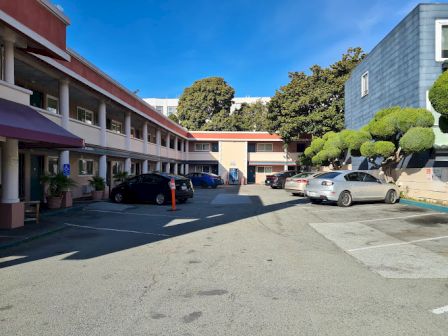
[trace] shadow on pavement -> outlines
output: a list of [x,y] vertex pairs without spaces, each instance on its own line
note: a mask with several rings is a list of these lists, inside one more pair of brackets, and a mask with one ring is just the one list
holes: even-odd
[[[17,256],[21,257],[0,262],[0,268],[8,267],[63,254],[72,253],[63,260],[80,260],[93,258],[109,254],[210,228],[221,226],[240,220],[307,203],[307,200],[295,198],[285,202],[267,205],[263,204],[259,196],[247,195],[238,195],[239,187],[222,189],[217,192],[203,190],[194,202],[180,205],[181,211],[175,212],[170,212],[168,207],[162,207],[151,205],[138,205],[130,204],[117,211],[111,210],[97,210],[87,207],[79,208],[53,217],[49,217],[48,221],[68,224],[69,229],[35,242],[30,243],[25,246],[3,251],[0,257]],[[208,191],[214,198],[211,203]]]

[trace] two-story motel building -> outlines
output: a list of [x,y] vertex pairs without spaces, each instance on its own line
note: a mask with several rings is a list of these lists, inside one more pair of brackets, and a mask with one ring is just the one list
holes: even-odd
[[90,191],[88,180],[95,174],[105,178],[109,185],[113,185],[113,175],[123,170],[131,175],[143,173],[153,170],[185,174],[191,171],[207,171],[219,174],[227,181],[229,168],[238,168],[241,183],[262,182],[266,174],[287,169],[294,169],[297,157],[305,148],[307,139],[285,145],[278,136],[260,132],[191,132],[176,124],[72,50],[66,48],[66,29],[70,20],[47,0],[0,0],[0,37],[1,41],[0,64],[0,142],[1,146],[0,167],[1,174],[0,227],[13,228],[23,225],[23,201],[44,199],[44,191],[40,179],[42,175],[63,170],[79,184],[72,192],[75,198],[87,195]]

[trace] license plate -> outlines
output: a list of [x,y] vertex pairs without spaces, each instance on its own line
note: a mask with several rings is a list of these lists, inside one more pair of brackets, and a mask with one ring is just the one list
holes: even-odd
[[187,190],[187,186],[186,185],[182,185],[181,188],[183,190]]

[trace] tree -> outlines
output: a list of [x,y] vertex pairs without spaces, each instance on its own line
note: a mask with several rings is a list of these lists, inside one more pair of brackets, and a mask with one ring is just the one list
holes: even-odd
[[235,130],[240,131],[267,131],[268,127],[267,122],[267,116],[268,110],[267,106],[260,101],[256,101],[258,102],[247,104],[249,103],[243,103],[240,108],[234,111],[231,116],[230,125],[234,126]]
[[392,107],[378,111],[374,117],[365,128],[372,136],[372,140],[361,145],[360,149],[361,155],[368,158],[371,162],[375,164],[376,159],[381,158],[380,172],[384,174],[387,181],[393,181],[392,175],[392,171],[393,166],[400,162],[405,155],[421,152],[433,148],[435,137],[432,127],[434,124],[434,118],[430,111],[420,108],[410,108]]
[[434,83],[429,92],[429,99],[434,109],[439,113],[446,118],[448,118],[448,71],[444,71]]
[[338,61],[326,68],[316,65],[310,68],[312,74],[308,75],[303,72],[293,72],[289,74],[290,82],[286,85],[277,90],[268,107],[269,132],[277,133],[287,142],[297,138],[301,134],[307,133],[319,137],[330,131],[340,131],[344,125],[344,85],[352,70],[365,56],[361,48],[350,48]]
[[168,118],[178,124],[179,124],[179,119],[177,115],[177,114],[172,113],[172,114],[169,115]]
[[340,169],[348,153],[354,156],[359,156],[360,146],[371,139],[371,137],[369,133],[363,130],[358,131],[352,130],[344,130],[338,133],[331,131],[325,134],[324,134],[322,138],[318,137],[314,138],[309,147],[304,152],[305,156],[311,159],[312,163],[316,165],[330,165],[335,169]]
[[[226,126],[225,121],[230,115],[230,109],[235,92],[233,88],[226,83],[223,78],[217,77],[211,77],[196,81],[189,87],[185,89],[179,100],[177,115],[181,125],[191,130],[225,130]],[[206,125],[211,122],[210,126]]]

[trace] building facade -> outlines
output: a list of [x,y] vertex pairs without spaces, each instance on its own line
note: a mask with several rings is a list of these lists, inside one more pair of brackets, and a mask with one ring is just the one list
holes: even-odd
[[436,146],[442,146],[448,143],[448,138],[437,128],[440,115],[432,109],[427,97],[430,88],[446,66],[448,59],[448,3],[419,4],[381,41],[377,44],[364,60],[355,68],[345,86],[345,119],[346,127],[350,129],[358,129],[370,121],[376,112],[380,109],[393,106],[414,107],[421,107],[426,108],[433,112],[436,121],[434,129],[436,136]]
[[76,181],[78,185],[72,190],[73,198],[91,195],[89,180],[96,175],[102,176],[110,187],[115,184],[114,175],[123,172],[134,175],[151,171],[162,171],[177,174],[186,174],[190,171],[208,171],[218,173],[227,181],[230,167],[240,172],[239,183],[262,182],[264,173],[293,168],[299,151],[303,151],[307,139],[285,147],[279,137],[265,133],[250,133],[190,132],[172,121],[75,52],[66,47],[66,29],[70,20],[47,0],[0,0],[0,146],[0,227],[12,228],[24,225],[24,201],[41,201],[45,199],[45,191],[40,179],[44,175],[62,172]]
[[[345,119],[346,127],[350,129],[359,129],[370,121],[377,111],[384,108],[395,106],[425,108],[433,113],[435,121],[433,129],[436,136],[434,150],[408,156],[399,164],[395,172],[397,180],[403,191],[414,197],[423,197],[438,200],[448,200],[447,194],[448,170],[448,134],[442,132],[439,126],[440,114],[435,111],[429,102],[428,93],[435,80],[448,68],[448,4],[444,3],[419,4],[381,41],[374,48],[360,64],[354,69],[345,85]],[[352,165],[353,169],[367,169],[371,167],[367,160],[359,157],[352,157]]]
[[[144,101],[153,106],[155,110],[167,116],[177,113],[177,109],[179,98],[144,98]],[[266,104],[270,101],[270,97],[235,97],[232,102],[231,109],[231,113],[237,109],[241,108],[243,103],[250,104],[254,103],[259,102]]]

